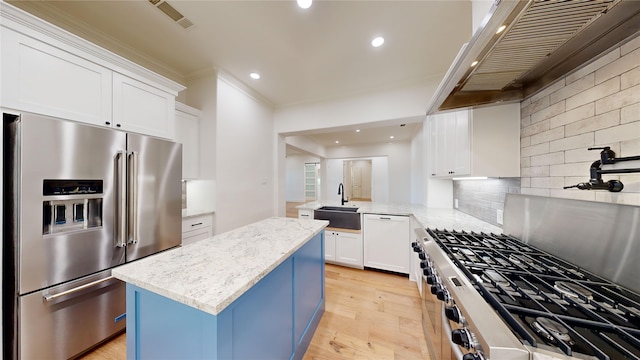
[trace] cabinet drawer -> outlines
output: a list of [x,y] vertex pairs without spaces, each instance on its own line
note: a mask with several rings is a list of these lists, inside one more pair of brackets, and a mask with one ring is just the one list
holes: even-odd
[[298,212],[298,218],[303,219],[313,219],[314,217],[314,210],[306,209],[299,209]]
[[182,233],[200,229],[205,228],[210,228],[212,225],[212,217],[209,215],[205,215],[203,216],[199,216],[187,218],[182,220]]

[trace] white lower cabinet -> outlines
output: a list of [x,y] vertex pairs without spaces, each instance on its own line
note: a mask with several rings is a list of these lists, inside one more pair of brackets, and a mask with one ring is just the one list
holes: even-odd
[[391,271],[405,274],[409,274],[410,270],[410,254],[411,250],[410,245],[410,223],[409,216],[405,216],[374,214],[364,214],[364,266],[372,268]]
[[362,232],[357,232],[339,231],[325,230],[325,261],[341,265],[359,268],[363,268],[363,251]]
[[182,246],[186,245],[209,238],[213,236],[213,218],[211,214],[201,215],[182,219]]

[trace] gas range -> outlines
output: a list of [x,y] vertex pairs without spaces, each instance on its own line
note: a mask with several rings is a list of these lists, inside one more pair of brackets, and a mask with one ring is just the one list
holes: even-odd
[[414,243],[414,251],[424,253],[421,266],[426,283],[430,285],[430,292],[445,303],[444,314],[455,325],[450,341],[470,350],[464,359],[614,359],[640,359],[640,295],[550,254],[526,244],[513,236],[428,229],[423,242]]

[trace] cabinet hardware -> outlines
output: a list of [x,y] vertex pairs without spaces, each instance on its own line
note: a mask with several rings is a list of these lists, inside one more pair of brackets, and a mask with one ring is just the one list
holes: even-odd
[[204,224],[201,222],[197,223],[195,223],[190,226],[194,227],[192,226],[198,226]]
[[380,217],[381,220],[391,220],[391,218],[389,217]]
[[112,124],[108,121],[106,121],[105,123],[106,125],[110,125]]

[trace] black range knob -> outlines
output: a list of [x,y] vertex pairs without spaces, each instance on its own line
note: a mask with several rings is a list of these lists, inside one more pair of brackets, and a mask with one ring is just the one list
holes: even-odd
[[[436,284],[436,277],[433,275],[428,275],[427,277],[426,275],[426,280],[427,284],[433,285]],[[427,270],[426,268],[425,271]]]
[[456,329],[451,331],[451,338],[454,343],[458,345],[462,346],[468,349],[470,346],[469,341],[469,337],[467,332],[466,329]]
[[457,323],[461,322],[460,321],[460,312],[458,308],[454,305],[455,306],[446,306],[444,312],[445,310],[445,314],[448,319]]
[[424,269],[427,268],[428,264],[428,261],[424,260],[420,262],[420,268]]
[[413,251],[417,253],[423,252],[422,248],[418,245],[417,245],[413,247]]
[[418,242],[412,242],[411,245],[414,249],[415,251],[415,248],[419,245]]
[[429,267],[423,269],[423,275],[428,276],[433,275],[433,270]]
[[440,286],[438,285],[432,285],[430,289],[431,294],[436,295],[438,291]]
[[426,254],[424,252],[420,252],[418,255],[421,260],[426,260]]
[[443,288],[441,287],[437,290],[436,295],[436,296],[438,300],[445,301],[446,299],[446,290]]

